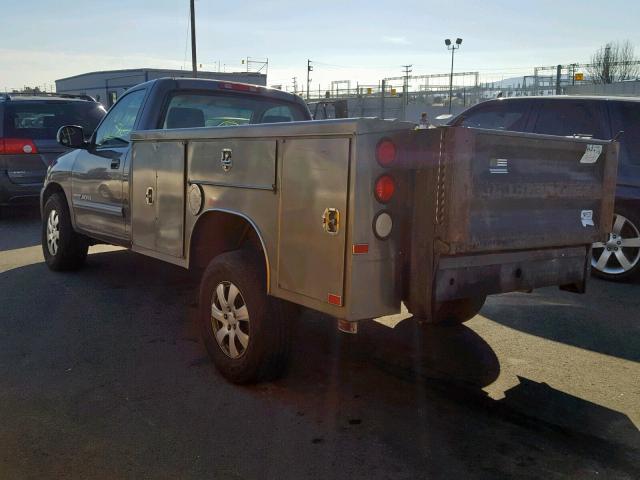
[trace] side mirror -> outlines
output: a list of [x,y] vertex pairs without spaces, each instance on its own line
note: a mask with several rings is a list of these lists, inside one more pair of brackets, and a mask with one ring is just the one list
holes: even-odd
[[86,148],[86,144],[84,139],[84,135],[83,128],[79,126],[71,125],[67,125],[59,128],[56,137],[57,142],[63,146],[70,148]]

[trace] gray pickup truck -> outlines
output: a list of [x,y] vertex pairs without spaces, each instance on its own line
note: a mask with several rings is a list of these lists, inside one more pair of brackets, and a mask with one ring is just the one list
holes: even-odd
[[51,270],[77,269],[85,261],[89,245],[108,242],[200,273],[198,322],[205,345],[219,371],[232,382],[244,383],[277,376],[286,365],[291,323],[298,306],[322,312],[336,319],[339,329],[355,334],[359,321],[401,312],[402,303],[421,322],[457,323],[470,319],[480,310],[487,295],[554,285],[582,293],[588,277],[592,242],[605,240],[612,217],[618,151],[616,142],[456,127],[416,130],[412,123],[374,119],[310,120],[309,110],[298,96],[251,85],[192,79],[160,79],[131,88],[111,109],[87,142],[80,126],[64,126],[57,134],[62,145],[75,148],[49,168],[41,195],[43,254]]

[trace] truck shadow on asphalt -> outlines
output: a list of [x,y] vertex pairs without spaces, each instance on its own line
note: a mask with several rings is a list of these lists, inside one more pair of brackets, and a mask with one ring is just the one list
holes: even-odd
[[552,287],[538,290],[530,294],[518,293],[506,294],[489,297],[481,313],[485,317],[508,327],[540,337],[584,349],[633,361],[640,362],[640,335],[630,333],[638,331],[638,317],[640,310],[640,296],[638,292],[639,285],[631,283],[615,283],[597,279],[591,279],[587,294],[581,295],[564,292]]
[[[405,478],[499,478],[548,476],[548,472],[579,477],[634,478],[640,474],[640,435],[627,416],[524,378],[500,400],[490,399],[482,389],[497,379],[501,367],[491,347],[469,327],[421,327],[415,322],[405,320],[392,329],[373,322],[362,324],[361,332],[353,337],[337,332],[334,322],[322,315],[306,312],[295,324],[291,369],[282,380],[244,388],[227,384],[214,369],[198,339],[194,320],[197,282],[187,271],[124,251],[91,254],[86,268],[77,273],[53,274],[42,263],[0,272],[0,299],[4,308],[0,330],[0,388],[6,393],[0,417],[7,420],[2,438],[9,451],[32,433],[44,444],[31,446],[52,453],[33,467],[52,473],[56,449],[73,448],[74,435],[52,442],[64,432],[75,431],[78,441],[102,443],[113,460],[126,450],[128,466],[150,475],[202,478],[202,473],[219,471],[225,460],[211,454],[213,444],[224,450],[229,444],[242,445],[228,465],[241,468],[242,478],[352,478],[359,476]],[[102,472],[122,474],[117,461]],[[566,415],[562,423],[553,423],[559,413]],[[610,440],[616,436],[627,439],[623,444]],[[71,423],[56,427],[60,417]],[[606,439],[599,434],[601,428],[608,428]],[[53,390],[56,400],[46,403]]]

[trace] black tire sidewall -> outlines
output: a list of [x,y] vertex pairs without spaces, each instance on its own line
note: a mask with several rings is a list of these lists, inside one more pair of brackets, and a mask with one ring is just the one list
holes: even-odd
[[[200,287],[198,320],[201,336],[207,350],[215,365],[224,377],[233,382],[241,384],[256,381],[267,375],[268,366],[279,356],[278,327],[279,319],[266,292],[266,285],[264,267],[257,256],[249,252],[239,250],[219,255],[211,262],[203,274]],[[232,359],[224,352],[217,342],[211,321],[211,301],[217,285],[224,281],[231,282],[239,289],[249,312],[249,344],[240,358]]]
[[454,325],[466,322],[478,314],[486,300],[486,296],[477,296],[479,297],[466,298],[447,301],[437,304],[435,310],[432,321],[426,323],[432,323],[442,325]]
[[[48,267],[53,270],[69,270],[77,268],[83,263],[86,257],[88,246],[87,242],[83,239],[74,231],[71,223],[70,214],[65,201],[60,195],[56,193],[50,196],[47,200],[44,207],[43,212],[41,239],[44,259]],[[47,243],[47,226],[50,212],[55,209],[57,212],[59,221],[58,225],[59,231],[58,250],[56,254],[52,255],[49,251]]]

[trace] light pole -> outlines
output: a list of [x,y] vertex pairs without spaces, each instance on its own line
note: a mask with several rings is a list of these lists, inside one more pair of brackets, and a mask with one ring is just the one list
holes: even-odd
[[450,39],[445,39],[445,44],[447,47],[447,49],[451,51],[451,70],[450,79],[449,100],[449,113],[451,113],[452,107],[452,90],[453,76],[454,56],[455,50],[460,48],[462,41],[461,37],[456,39],[454,44]]
[[190,0],[190,16],[191,38],[191,42],[192,64],[192,69],[193,77],[196,78],[197,76],[197,66],[196,43],[195,18],[195,0]]

